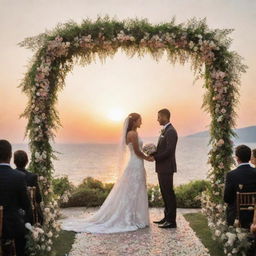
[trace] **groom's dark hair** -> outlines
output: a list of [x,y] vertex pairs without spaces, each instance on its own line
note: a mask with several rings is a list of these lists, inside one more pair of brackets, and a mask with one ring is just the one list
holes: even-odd
[[250,161],[251,157],[251,150],[248,146],[244,145],[241,145],[237,147],[235,151],[235,155],[238,157],[241,162],[246,163]]
[[162,109],[157,112],[162,115],[163,115],[169,119],[170,119],[171,115],[170,111],[169,110],[165,108],[166,109]]

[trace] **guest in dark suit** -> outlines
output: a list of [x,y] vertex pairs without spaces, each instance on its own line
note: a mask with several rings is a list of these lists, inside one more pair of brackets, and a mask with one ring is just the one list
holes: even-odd
[[154,223],[159,224],[159,228],[176,228],[176,198],[175,193],[173,187],[173,174],[177,171],[176,160],[175,154],[178,137],[176,130],[170,122],[170,111],[167,109],[163,109],[158,112],[158,121],[160,125],[164,126],[159,139],[157,147],[157,152],[153,154],[155,161],[155,165],[161,192],[165,207],[164,212],[164,218],[159,221],[154,221]]
[[[227,173],[226,178],[224,194],[224,200],[228,205],[226,215],[227,213],[227,225],[233,225],[236,217],[236,192],[240,191],[241,192],[256,192],[256,169],[250,166],[249,162],[251,158],[251,149],[245,145],[241,145],[236,148],[235,153],[238,165],[236,169],[231,171]],[[253,218],[253,211],[242,211],[240,214],[240,223],[243,228],[249,228],[252,222]]]
[[[33,223],[31,205],[27,194],[27,190],[26,186],[25,175],[11,168],[10,163],[12,153],[12,149],[11,145],[8,141],[4,140],[0,140],[0,205],[2,205],[4,209],[3,214],[3,239],[14,239],[15,241],[16,252],[17,256],[21,256],[25,255],[25,223],[29,221],[32,225]],[[26,220],[20,213],[20,209],[23,209],[26,213]]]
[[42,225],[42,218],[43,218],[40,206],[40,201],[41,203],[42,199],[39,186],[38,183],[38,175],[30,172],[25,169],[27,164],[28,164],[28,156],[26,152],[22,150],[17,150],[19,151],[15,151],[14,156],[14,162],[16,166],[16,170],[24,174],[26,180],[27,186],[32,187],[36,187],[36,194],[35,198],[37,205],[37,213],[39,217],[39,221]]

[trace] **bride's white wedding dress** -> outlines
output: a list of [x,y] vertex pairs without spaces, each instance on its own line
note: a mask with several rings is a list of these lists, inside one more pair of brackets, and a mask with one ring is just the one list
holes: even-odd
[[[146,182],[146,172],[144,166],[144,161],[135,154],[132,143],[128,143],[128,147],[130,151],[130,158],[126,167],[124,170],[122,175],[115,184],[110,193],[103,204],[95,214],[86,219],[74,219],[64,223],[63,225],[63,229],[79,232],[102,233],[111,233],[132,231],[149,226],[149,217],[148,202]],[[139,138],[139,145],[142,149],[142,142]]]

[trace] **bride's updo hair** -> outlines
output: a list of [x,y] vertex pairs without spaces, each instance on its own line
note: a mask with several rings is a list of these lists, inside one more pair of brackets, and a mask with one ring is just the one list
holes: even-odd
[[134,123],[138,121],[137,120],[141,118],[140,114],[136,113],[131,113],[131,115],[130,113],[128,117],[129,119],[126,135],[127,133],[128,135],[128,132],[132,130]]

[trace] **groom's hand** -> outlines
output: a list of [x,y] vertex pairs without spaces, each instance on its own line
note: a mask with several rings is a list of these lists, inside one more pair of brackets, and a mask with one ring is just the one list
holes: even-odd
[[154,157],[152,156],[150,156],[148,161],[152,162],[155,161]]

